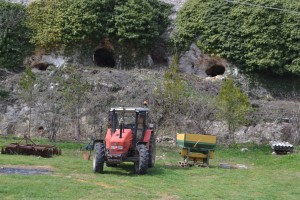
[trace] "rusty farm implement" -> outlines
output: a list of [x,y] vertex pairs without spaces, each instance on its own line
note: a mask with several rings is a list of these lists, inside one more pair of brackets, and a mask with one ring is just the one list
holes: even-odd
[[[32,155],[39,156],[47,158],[51,157],[54,155],[61,155],[61,149],[53,145],[38,145],[33,142],[30,138],[25,135],[23,139],[19,142],[16,143],[12,143],[3,147],[2,148],[1,153],[4,154],[9,154],[28,155]],[[26,142],[26,144],[21,144],[21,143],[24,139]]]

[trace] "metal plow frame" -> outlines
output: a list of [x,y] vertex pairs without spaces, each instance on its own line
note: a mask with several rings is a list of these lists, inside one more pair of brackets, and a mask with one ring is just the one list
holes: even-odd
[[[39,156],[47,158],[51,157],[54,155],[61,155],[61,149],[55,146],[51,145],[38,145],[34,143],[31,139],[26,136],[24,136],[25,141],[26,139],[26,144],[20,144],[20,143],[23,139],[20,142],[16,143],[12,143],[3,147],[2,148],[1,153],[4,154],[9,154],[28,155],[32,155]],[[29,140],[31,143],[30,145],[28,142]]]

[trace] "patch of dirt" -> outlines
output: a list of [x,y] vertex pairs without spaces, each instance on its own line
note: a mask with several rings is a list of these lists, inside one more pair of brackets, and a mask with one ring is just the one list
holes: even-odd
[[36,165],[32,166],[26,165],[0,165],[0,168],[4,167],[9,168],[13,168],[28,169],[42,169],[52,171],[54,171],[55,168],[51,166],[43,165],[44,166]]
[[7,165],[5,166],[0,166],[0,174],[14,174],[31,175],[44,174],[48,175],[53,173],[53,168],[50,166],[9,166],[11,165],[7,166]]

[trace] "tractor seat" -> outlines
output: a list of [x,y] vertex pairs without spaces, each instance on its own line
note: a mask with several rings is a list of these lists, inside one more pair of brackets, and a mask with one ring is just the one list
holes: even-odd
[[138,124],[137,131],[137,141],[141,141],[143,137],[143,134],[145,130],[144,129],[143,124]]
[[125,129],[132,129],[132,132],[135,128],[135,125],[133,124],[124,124],[123,127]]

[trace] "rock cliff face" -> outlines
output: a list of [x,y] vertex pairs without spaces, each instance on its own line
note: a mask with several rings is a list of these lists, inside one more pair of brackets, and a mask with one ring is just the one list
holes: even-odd
[[[135,69],[131,70],[116,70],[108,68],[100,68],[96,67],[75,67],[76,74],[83,78],[79,81],[86,82],[91,86],[84,94],[86,98],[80,108],[80,121],[82,137],[88,137],[95,133],[99,134],[101,127],[106,125],[106,117],[108,111],[111,106],[132,106],[141,107],[144,99],[148,99],[154,89],[159,83],[162,78],[163,74],[158,70]],[[58,90],[61,83],[59,79],[66,79],[73,74],[67,73],[61,73],[66,66],[59,68],[51,66],[46,70],[32,69],[37,79],[33,90],[34,100],[32,103],[31,128],[30,133],[37,136],[39,127],[43,127],[47,132],[54,126],[59,126],[58,137],[66,137],[73,138],[74,128],[72,124],[72,117],[68,116],[67,105],[62,104],[62,93]],[[2,87],[0,89],[8,93],[6,96],[0,97],[0,134],[18,134],[16,135],[28,134],[29,114],[29,108],[28,103],[21,98],[21,90],[19,86],[20,79],[23,73],[14,73],[4,70],[0,70],[0,82]],[[69,83],[64,83],[66,87],[70,87]],[[54,105],[58,110],[53,110]],[[59,124],[56,120],[59,119]]]
[[160,0],[163,2],[168,3],[174,5],[174,10],[177,11],[184,5],[184,3],[188,1],[189,0]]
[[6,0],[13,3],[18,3],[27,5],[34,0]]
[[[154,100],[153,93],[163,80],[163,69],[146,69],[116,70],[108,68],[101,68],[96,67],[77,67],[76,69],[92,87],[86,94],[86,101],[80,112],[80,120],[81,138],[86,138],[92,136],[98,137],[100,134],[104,134],[107,118],[107,110],[112,106],[141,106],[144,99],[149,100],[149,106],[153,113],[153,119],[164,117],[160,111],[156,107]],[[261,116],[255,116],[249,121],[249,125],[240,128],[236,133],[236,142],[242,142],[267,143],[271,140],[281,140],[288,141],[296,145],[300,140],[300,123],[298,123],[300,118],[300,104],[296,101],[276,101],[262,100],[256,101],[252,100],[252,104],[254,105]],[[60,69],[50,66],[47,70],[43,71],[36,69],[33,70],[38,79],[35,89],[35,98],[32,110],[32,118],[31,135],[39,136],[38,128],[43,127],[47,133],[55,126],[59,126],[59,130],[56,132],[57,138],[72,138],[77,139],[74,134],[74,128],[71,117],[65,111],[66,107],[61,104],[60,113],[51,109],[51,106],[60,105],[60,97],[52,92],[58,89],[57,77],[66,77],[69,75],[57,73]],[[23,73],[14,73],[4,70],[0,70],[0,80],[2,88],[10,94],[8,96],[0,98],[0,134],[14,134],[19,135],[28,134],[29,110],[28,103],[25,103],[20,96],[19,80]],[[219,142],[226,142],[228,133],[226,124],[214,120],[210,120],[205,123],[203,131],[207,133],[217,135]],[[211,89],[212,94],[218,94],[218,87],[214,88],[214,84],[219,84],[220,79],[212,80],[191,75],[184,75],[191,85],[201,90]],[[178,130],[187,130],[190,132],[198,132],[195,126],[190,126],[183,115],[179,115]],[[162,126],[158,128],[158,136],[169,135],[173,135],[174,129]],[[55,122],[58,118],[60,123]],[[203,87],[208,84],[210,87]]]

